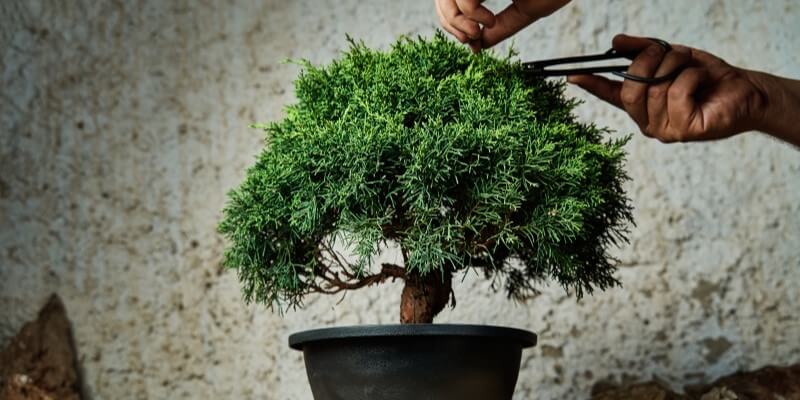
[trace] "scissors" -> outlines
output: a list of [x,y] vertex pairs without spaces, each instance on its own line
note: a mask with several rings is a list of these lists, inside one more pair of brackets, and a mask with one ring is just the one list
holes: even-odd
[[[653,84],[662,82],[673,79],[680,71],[676,71],[662,76],[654,77],[646,77],[634,75],[627,73],[629,65],[616,65],[574,68],[570,68],[552,69],[547,67],[555,65],[583,63],[597,61],[621,58],[633,59],[639,52],[621,53],[612,48],[604,53],[600,54],[559,58],[529,62],[522,63],[523,68],[527,74],[537,77],[543,77],[564,76],[582,74],[610,73],[623,78],[638,82]],[[666,53],[672,50],[670,44],[663,40],[655,38],[647,38],[661,46]]]

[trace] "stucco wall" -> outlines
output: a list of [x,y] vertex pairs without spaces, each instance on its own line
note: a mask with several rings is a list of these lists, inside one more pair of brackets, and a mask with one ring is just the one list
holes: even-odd
[[[386,46],[401,34],[430,34],[437,24],[431,1],[275,1],[61,1],[5,0],[0,3],[0,223],[0,345],[34,314],[52,291],[61,294],[72,319],[89,394],[95,399],[150,398],[211,398],[310,399],[300,354],[286,349],[288,333],[316,326],[395,322],[400,286],[370,289],[341,298],[310,298],[307,309],[280,316],[241,302],[236,275],[219,269],[222,241],[214,231],[227,190],[236,185],[262,144],[260,133],[246,127],[251,122],[280,118],[283,106],[292,100],[291,83],[299,68],[281,63],[287,57],[329,62],[346,45],[345,32],[374,46]],[[719,143],[666,145],[637,136],[629,145],[630,192],[637,222],[630,245],[619,249],[623,287],[576,302],[554,286],[526,305],[515,304],[490,291],[486,282],[468,279],[456,286],[458,308],[443,313],[439,320],[518,326],[539,332],[541,344],[524,355],[517,399],[557,399],[586,397],[594,381],[658,378],[679,386],[741,369],[800,361],[800,151],[753,132]],[[616,32],[651,35],[708,49],[736,64],[800,78],[800,5],[795,1],[579,1],[517,36],[516,47],[529,59],[603,51]],[[636,127],[618,111],[571,88],[570,93],[588,100],[579,110],[582,118],[629,133]]]

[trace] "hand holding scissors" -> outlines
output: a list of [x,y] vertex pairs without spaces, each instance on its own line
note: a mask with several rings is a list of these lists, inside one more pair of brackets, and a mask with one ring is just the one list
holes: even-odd
[[[790,104],[783,104],[788,89],[794,88],[795,101],[800,101],[800,82],[781,78],[732,66],[721,59],[704,51],[680,45],[671,45],[658,39],[618,35],[613,39],[613,49],[602,55],[575,57],[524,63],[532,75],[547,76],[568,75],[568,81],[581,87],[594,95],[627,112],[645,135],[666,142],[694,141],[720,139],[751,130],[760,130],[797,144],[799,121]],[[547,69],[552,65],[614,58],[630,57],[634,61],[628,66],[606,66],[571,69]],[[609,72],[621,77],[624,81],[615,81],[593,74]]]

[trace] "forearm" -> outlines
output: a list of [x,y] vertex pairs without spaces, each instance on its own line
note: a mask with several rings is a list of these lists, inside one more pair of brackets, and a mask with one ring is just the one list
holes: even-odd
[[755,79],[764,92],[766,101],[765,108],[758,130],[799,147],[800,145],[800,80],[789,79],[760,72],[753,72]]

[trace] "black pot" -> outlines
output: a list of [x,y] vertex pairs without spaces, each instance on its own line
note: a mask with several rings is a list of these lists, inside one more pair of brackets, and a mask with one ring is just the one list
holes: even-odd
[[315,400],[511,400],[518,376],[522,349],[536,345],[536,335],[528,331],[502,327],[470,325],[424,324],[340,327],[305,331],[290,335],[289,344],[292,348],[303,351],[308,377]]

